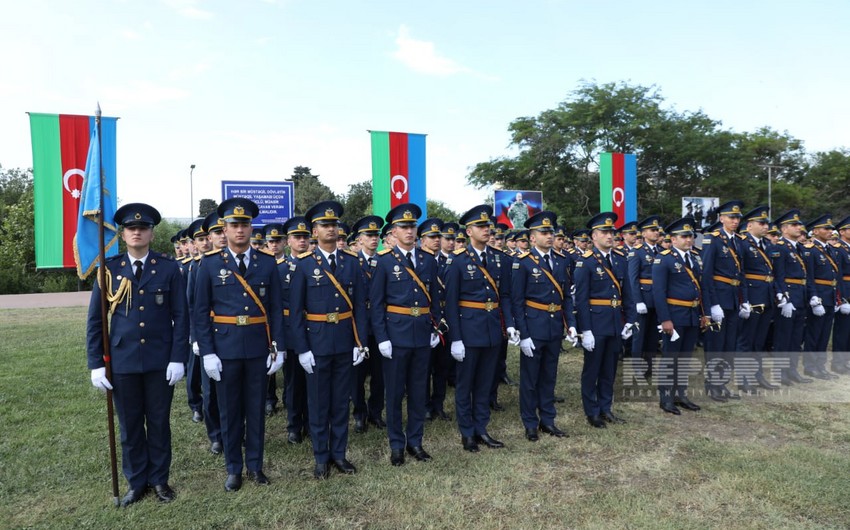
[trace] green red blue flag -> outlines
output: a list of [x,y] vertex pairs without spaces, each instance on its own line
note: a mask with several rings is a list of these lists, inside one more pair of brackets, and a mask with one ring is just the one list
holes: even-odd
[[620,224],[637,220],[637,170],[636,155],[619,153],[600,153],[600,212],[612,211],[617,214]]
[[384,217],[390,209],[399,204],[408,203],[418,204],[423,213],[422,221],[427,215],[426,208],[426,182],[425,135],[407,133],[376,131],[370,131],[371,139],[373,210],[373,214]]

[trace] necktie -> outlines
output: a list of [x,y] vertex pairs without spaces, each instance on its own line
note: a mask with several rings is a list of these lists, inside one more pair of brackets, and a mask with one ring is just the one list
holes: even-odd
[[336,272],[336,267],[335,254],[330,254],[328,257],[328,261],[331,272],[334,273]]
[[545,263],[547,267],[550,271],[552,270],[551,259],[549,254],[545,254],[544,257]]
[[440,265],[445,265],[446,261],[446,256],[445,256],[441,253],[439,256],[439,261]]
[[245,263],[245,254],[243,253],[239,253],[241,254],[237,254],[238,267],[240,274],[244,276],[246,272],[247,268],[246,264]]
[[610,253],[605,256],[605,258],[606,262],[609,269],[613,270],[613,266]]
[[406,254],[405,254],[408,264],[408,265],[411,269],[415,269],[415,264],[413,260],[413,257],[412,252],[406,252]]
[[693,269],[691,259],[690,261],[690,256],[687,254],[684,255],[684,260],[685,264],[688,269]]
[[138,260],[137,259],[134,263],[135,269],[135,278],[138,283],[141,279],[143,270],[143,265],[142,261]]
[[758,245],[760,250],[763,252],[765,251],[765,246],[764,241],[763,239],[759,241]]
[[486,268],[487,266],[487,258],[486,251],[480,254],[482,265],[482,267]]

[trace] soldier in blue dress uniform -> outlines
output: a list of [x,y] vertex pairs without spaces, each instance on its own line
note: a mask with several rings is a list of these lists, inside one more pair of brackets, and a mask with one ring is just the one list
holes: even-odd
[[603,212],[593,217],[587,224],[593,243],[593,248],[583,253],[575,265],[574,281],[575,285],[575,304],[578,327],[581,331],[584,351],[584,362],[581,378],[581,390],[583,406],[588,421],[594,428],[606,428],[606,423],[625,423],[612,412],[613,388],[619,356],[622,350],[622,341],[631,338],[636,317],[629,284],[626,259],[613,250],[613,234],[617,215],[613,212]]
[[[378,348],[371,322],[367,322],[369,351],[373,353],[358,366],[353,397],[353,414],[355,421],[355,433],[365,433],[370,423],[380,429],[386,426],[383,417],[385,394],[383,367],[383,356],[377,354]],[[353,234],[359,242],[360,249],[357,254],[364,277],[367,296],[367,310],[371,310],[371,303],[368,298],[368,294],[377,261],[378,236],[384,221],[381,217],[372,215],[359,219],[352,228]],[[367,401],[366,394],[366,382],[369,378],[369,396]]]
[[365,284],[357,255],[337,248],[337,224],[343,212],[343,206],[334,201],[323,201],[311,207],[307,212],[305,218],[317,240],[317,247],[311,252],[302,253],[290,267],[290,321],[294,350],[302,367],[306,371],[309,423],[315,461],[314,478],[327,479],[330,462],[340,473],[353,474],[357,469],[346,457],[348,439],[349,405],[354,383],[355,369],[369,352],[361,341],[368,338]]
[[287,442],[293,444],[299,444],[303,442],[304,435],[309,432],[306,374],[299,364],[293,348],[292,330],[290,320],[290,289],[292,273],[292,266],[296,261],[297,256],[307,251],[311,234],[306,219],[302,216],[294,216],[287,220],[282,227],[286,235],[289,254],[277,260],[277,265],[282,287],[282,301],[284,325],[284,334],[287,347],[287,354],[284,367],[284,396],[287,412]]
[[726,385],[731,379],[731,371],[735,363],[739,322],[739,313],[749,314],[749,305],[741,261],[741,237],[736,233],[742,216],[742,201],[731,200],[718,207],[722,228],[704,235],[701,257],[703,262],[702,278],[703,296],[706,310],[710,313],[712,325],[707,331],[704,338],[706,373],[705,385],[711,399],[722,402],[732,399],[740,399],[740,395],[732,393]]
[[525,226],[529,229],[532,242],[530,251],[519,255],[512,265],[511,311],[518,334],[520,351],[520,416],[525,429],[526,438],[531,441],[538,441],[538,430],[556,437],[563,437],[567,434],[555,425],[555,388],[561,343],[566,334],[573,341],[577,340],[571,295],[571,280],[569,276],[569,258],[552,248],[554,228],[558,219],[553,212],[541,211],[527,220]]
[[642,235],[643,242],[636,244],[629,254],[628,261],[629,283],[635,305],[636,319],[637,324],[633,334],[631,353],[633,361],[633,373],[643,373],[645,378],[652,378],[652,364],[658,350],[660,335],[657,327],[658,321],[654,302],[652,272],[654,260],[663,249],[659,246],[661,222],[660,217],[653,215],[647,217],[635,225]]
[[[440,341],[435,329],[440,315],[438,284],[438,266],[430,250],[415,248],[417,218],[422,214],[420,209],[416,204],[405,203],[396,206],[387,213],[386,220],[390,224],[398,245],[379,252],[370,287],[371,323],[383,362],[387,412],[387,430],[391,453],[391,465],[398,466],[404,464],[405,450],[418,461],[428,461],[432,458],[423,448],[424,423],[426,410],[428,369],[431,349]],[[402,401],[407,396],[407,427],[402,427]]]
[[251,235],[250,242],[251,248],[255,250],[259,250],[263,248],[265,241],[262,228],[254,228]]
[[833,355],[830,367],[832,372],[840,374],[850,373],[850,215],[835,224],[839,239],[835,246],[834,256],[840,270],[839,289],[841,296],[840,303],[836,309],[834,321],[832,345]]
[[[266,246],[262,251],[273,256],[277,265],[284,256],[284,242],[285,232],[282,223],[268,223],[263,228],[263,236]],[[278,400],[277,393],[277,378],[275,373],[268,377],[267,393],[265,403],[265,410],[266,416],[271,416],[276,413]],[[284,330],[284,339],[286,339],[286,333]]]
[[839,377],[826,370],[827,354],[826,350],[829,340],[837,305],[842,296],[838,286],[841,275],[839,266],[840,258],[828,242],[834,228],[831,214],[825,214],[807,223],[807,228],[812,234],[812,242],[804,247],[803,256],[807,266],[807,293],[809,300],[806,311],[807,315],[804,353],[803,362],[805,375],[825,380]]
[[[428,420],[438,418],[444,421],[451,421],[453,417],[445,411],[445,404],[447,385],[454,386],[456,362],[450,353],[445,337],[436,347],[432,349],[430,366],[429,370],[430,378],[428,405],[426,416]],[[460,226],[454,222],[446,222],[442,224],[440,242],[440,250],[436,256],[438,267],[439,303],[441,311],[439,323],[441,331],[445,332],[445,318],[444,314],[445,302],[445,275],[447,264],[455,249],[456,237]]]
[[662,251],[655,256],[652,271],[652,294],[663,337],[662,356],[656,375],[661,410],[676,415],[682,414],[679,407],[696,412],[701,409],[687,397],[689,375],[699,373],[699,368],[690,361],[701,329],[707,320],[703,313],[702,291],[700,281],[700,257],[692,250],[695,222],[693,218],[684,217],[668,225],[665,231],[671,235],[671,248]]
[[456,414],[464,450],[478,452],[480,442],[491,448],[504,447],[503,443],[490,436],[487,430],[490,418],[489,399],[499,349],[506,332],[510,336],[516,335],[510,308],[509,292],[511,262],[502,252],[496,252],[488,245],[492,207],[480,204],[466,212],[460,219],[470,239],[469,247],[459,246],[448,261],[445,278],[446,294],[445,316],[447,322],[450,353],[457,362],[456,385]]
[[[189,339],[192,346],[193,353],[187,361],[186,380],[187,401],[192,413],[192,422],[199,423],[203,421],[203,394],[200,374],[203,370],[190,320],[190,335]],[[208,236],[203,227],[204,219],[195,219],[186,230],[186,233],[191,240],[196,252],[192,259],[187,263],[186,272],[187,295],[189,311],[191,312],[194,301],[194,279],[200,261],[204,253],[210,249]]]
[[[281,287],[274,258],[250,247],[251,221],[259,212],[257,205],[248,199],[232,198],[221,203],[216,211],[224,222],[224,231],[228,247],[203,258],[197,274],[193,323],[207,376],[215,380],[221,422],[227,477],[224,485],[227,492],[241,489],[243,467],[247,469],[247,477],[261,486],[270,483],[263,470],[265,419],[264,406],[268,377],[283,366],[285,345],[281,303]],[[244,460],[242,451],[243,443],[245,448]]]
[[113,221],[122,227],[121,234],[128,251],[108,259],[105,265],[107,299],[110,305],[111,320],[109,334],[111,361],[111,382],[106,376],[103,343],[104,324],[101,311],[101,286],[96,282],[93,289],[87,320],[87,362],[93,386],[104,391],[111,389],[119,421],[122,453],[122,469],[130,489],[120,502],[123,507],[141,500],[152,485],[159,501],[168,502],[176,496],[168,483],[172,454],[171,447],[170,412],[173,396],[173,387],[183,376],[189,353],[189,320],[184,279],[176,262],[171,257],[150,251],[154,227],[161,219],[159,212],[148,204],[130,203],[116,210]]

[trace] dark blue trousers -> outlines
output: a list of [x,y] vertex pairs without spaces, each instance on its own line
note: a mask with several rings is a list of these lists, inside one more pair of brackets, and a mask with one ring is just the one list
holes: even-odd
[[825,311],[825,315],[818,317],[814,316],[811,306],[807,306],[806,311],[807,317],[806,321],[805,344],[805,352],[803,358],[804,370],[823,369],[826,367],[827,355],[826,351],[833,325],[835,309],[835,306],[824,306]]
[[832,367],[845,366],[850,362],[850,315],[843,315],[836,311],[834,319],[832,343],[833,356],[831,365]]
[[507,368],[506,361],[508,343],[506,338],[502,340],[497,359],[489,400],[492,403],[498,401],[498,388],[502,378],[506,373]]
[[661,404],[672,404],[676,400],[683,397],[687,397],[688,375],[691,371],[697,372],[696,367],[685,366],[691,358],[700,332],[699,326],[683,326],[675,328],[680,337],[675,341],[670,341],[670,335],[662,334],[662,355],[654,374],[659,394]]
[[210,379],[205,370],[201,369],[201,379],[203,395],[203,406],[204,420],[208,437],[211,443],[216,442],[222,443],[221,422],[217,398],[216,386],[216,382]]
[[466,347],[464,361],[456,363],[456,385],[455,389],[456,411],[458,425],[461,435],[465,437],[487,434],[487,428],[490,418],[489,398],[500,345],[489,347]]
[[306,374],[309,424],[313,447],[315,462],[319,464],[346,458],[349,424],[349,404],[353,386],[355,369],[352,365],[352,351],[316,356],[312,374]]
[[[740,320],[739,341],[741,355],[749,354],[753,362],[758,364],[757,370],[761,373],[761,367],[763,360],[767,355],[765,351],[769,329],[774,313],[774,309],[771,304],[767,304],[766,308],[760,313],[752,312],[749,318]],[[755,383],[754,381],[746,378],[740,383],[749,384]]]
[[705,383],[706,387],[724,385],[731,381],[733,368],[736,355],[739,324],[738,309],[724,309],[724,317],[719,330],[715,328],[707,330],[704,335],[704,347],[706,366],[706,376]]
[[[353,417],[363,420],[368,418],[382,419],[385,398],[384,369],[384,358],[380,353],[374,336],[370,334],[368,347],[371,355],[355,368],[356,372],[356,379],[352,398],[353,402]],[[369,397],[366,399],[366,382],[369,378]]]
[[789,368],[783,369],[783,373],[787,375],[789,369],[794,372],[798,372],[799,359],[805,330],[806,320],[805,310],[801,308],[797,308],[792,314],[791,318],[786,318],[781,316],[781,309],[777,307],[774,311],[774,316],[775,322],[773,340],[773,358],[787,357],[789,361]]
[[429,379],[430,383],[429,387],[428,408],[432,413],[437,413],[444,410],[444,405],[447,389],[447,381],[450,365],[449,360],[453,361],[449,352],[449,347],[441,342],[435,348],[431,349],[429,368]]
[[[391,450],[404,449],[406,445],[414,447],[422,447],[427,396],[427,373],[430,356],[430,346],[418,348],[409,348],[393,347],[392,359],[383,358],[383,363],[387,410],[386,417],[388,438]],[[402,402],[406,394],[407,400],[407,426],[404,430],[402,423]]]
[[613,400],[613,390],[619,356],[622,349],[622,338],[618,336],[601,336],[595,337],[595,346],[593,351],[584,350],[584,362],[581,377],[581,392],[584,411],[587,416],[596,416],[604,412],[611,412]]
[[652,362],[658,351],[659,342],[661,338],[658,329],[657,314],[655,308],[648,308],[647,314],[637,316],[638,327],[634,330],[632,338],[631,358],[643,358],[646,362],[646,366],[652,366]]
[[527,429],[537,429],[540,424],[553,426],[556,415],[554,395],[561,344],[560,338],[550,341],[543,341],[533,340],[535,348],[532,358],[520,353],[520,414],[523,425]]
[[188,405],[192,411],[201,411],[203,406],[203,397],[201,377],[201,372],[204,372],[201,357],[190,352],[189,358],[186,369],[186,388]]
[[298,357],[293,350],[288,350],[284,366],[284,381],[285,403],[287,411],[287,431],[291,433],[300,433],[309,428],[306,377],[306,373],[298,362]]
[[[248,359],[222,360],[221,380],[215,384],[217,393],[226,466],[228,474],[241,474],[244,467],[253,472],[262,470],[263,464],[265,420],[264,408],[267,383],[266,356]],[[245,449],[244,461],[242,452],[243,442]]]
[[165,375],[165,370],[136,374],[113,374],[112,383],[114,389],[113,398],[119,420],[122,455],[122,470],[130,489],[143,490],[149,485],[159,485],[168,483],[172,455],[171,446],[170,412],[173,396],[174,387],[168,385]]

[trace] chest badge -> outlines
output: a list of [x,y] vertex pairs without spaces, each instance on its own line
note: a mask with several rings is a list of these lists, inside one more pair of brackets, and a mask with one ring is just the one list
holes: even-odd
[[261,297],[265,297],[266,295],[266,286],[265,288],[264,286],[259,288],[259,296]]
[[232,272],[228,270],[223,268],[221,268],[218,276],[222,283],[222,285],[224,284],[231,273]]
[[538,268],[534,267],[532,269],[532,276],[536,279],[534,280],[538,280],[541,275],[540,271]]
[[467,272],[468,272],[470,276],[470,280],[474,278],[475,270],[475,266],[471,264],[468,264],[467,267]]
[[399,265],[394,265],[392,274],[396,277],[396,280],[400,280],[401,271]]
[[596,274],[601,278],[602,278],[606,275],[605,274],[604,270],[600,267],[596,267]]
[[676,272],[681,272],[682,268],[682,264],[678,262],[677,261],[674,265]]
[[728,255],[729,251],[729,248],[726,246],[722,246],[722,252],[724,255]]
[[318,284],[321,279],[323,276],[321,273],[321,269],[317,268],[315,268],[312,276]]
[[164,304],[164,294],[158,292],[155,296],[155,301],[156,305],[160,306]]

